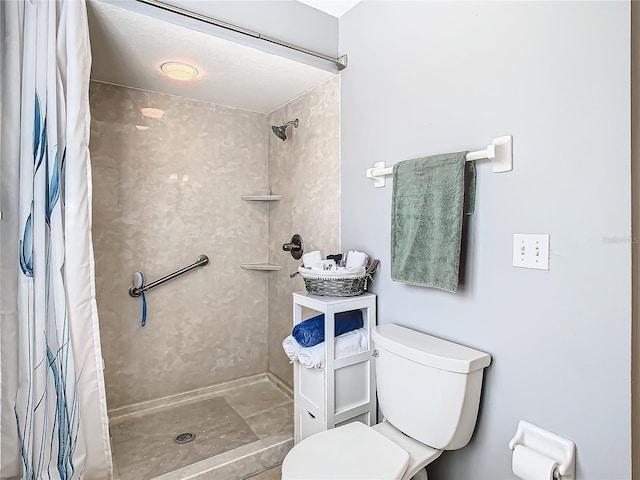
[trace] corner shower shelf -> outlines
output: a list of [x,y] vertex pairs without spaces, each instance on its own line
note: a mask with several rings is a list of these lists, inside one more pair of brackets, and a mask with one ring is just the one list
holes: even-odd
[[283,267],[280,265],[265,263],[249,263],[247,264],[241,264],[240,267],[245,270],[269,271],[278,271]]
[[246,201],[277,201],[281,199],[283,195],[263,194],[261,195],[241,195],[241,198]]

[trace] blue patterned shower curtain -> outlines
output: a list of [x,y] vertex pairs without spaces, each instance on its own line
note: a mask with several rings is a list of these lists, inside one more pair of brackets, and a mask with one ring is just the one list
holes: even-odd
[[[2,385],[2,453],[1,478],[11,478],[10,470],[19,468],[22,479],[111,479],[111,464],[104,384],[95,293],[94,262],[91,238],[91,175],[88,147],[90,122],[88,91],[91,61],[85,0],[22,0],[0,2],[2,29],[2,64],[0,70],[2,89],[2,175],[18,182],[2,195],[3,222],[18,235],[9,242],[3,230],[2,281],[11,289],[15,285],[15,316],[4,305],[2,322],[15,322],[16,345],[8,352],[8,342],[2,341],[3,381],[15,379],[15,389]],[[11,409],[14,425],[8,425],[7,409]],[[7,265],[12,250],[14,264]],[[10,435],[15,436],[15,445],[11,445]]]

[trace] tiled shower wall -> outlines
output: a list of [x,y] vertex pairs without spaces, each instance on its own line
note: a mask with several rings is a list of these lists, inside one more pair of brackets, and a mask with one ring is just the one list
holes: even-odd
[[[200,388],[267,370],[268,280],[262,275],[241,271],[239,263],[261,261],[268,257],[268,205],[242,201],[239,195],[267,190],[268,138],[271,134],[265,115],[159,94],[92,82],[90,92],[92,118],[90,147],[93,171],[93,237],[95,250],[97,295],[109,409]],[[147,324],[140,327],[141,299],[128,296],[134,271],[142,271],[150,282],[194,262],[201,253],[210,256],[210,265],[196,269],[147,293]],[[150,106],[165,111],[162,119],[144,118],[139,109]]]
[[[280,248],[295,232],[304,235],[306,251],[321,249],[324,255],[340,251],[339,77],[335,77],[268,115],[259,114],[166,95],[92,82],[90,92],[92,118],[90,147],[93,172],[93,236],[96,265],[96,284],[108,403],[111,409],[198,389],[243,376],[270,371],[291,386],[292,370],[280,344],[291,328],[291,292],[305,289],[301,280],[288,278],[300,263]],[[141,300],[128,296],[134,271],[143,271],[148,283],[195,261],[199,254],[209,255],[210,265],[196,269],[147,293],[147,326],[140,327]],[[284,195],[279,202],[245,202],[240,195],[268,191]],[[238,265],[268,261],[284,266],[279,272],[243,271]],[[288,127],[286,143],[273,136],[270,127],[299,117],[300,128]],[[161,119],[143,117],[140,109],[148,106],[165,111]]]
[[304,284],[300,277],[290,279],[289,274],[296,271],[301,262],[293,259],[289,253],[282,251],[281,244],[289,241],[292,234],[301,234],[304,240],[306,253],[318,249],[325,255],[340,252],[340,143],[339,132],[340,110],[340,77],[336,76],[270,114],[268,122],[272,125],[280,125],[297,117],[300,122],[299,128],[288,127],[287,132],[288,140],[283,142],[274,136],[269,136],[269,179],[272,192],[284,195],[280,202],[271,202],[269,221],[269,254],[272,262],[283,265],[281,271],[270,273],[269,294],[269,370],[291,386],[293,379],[292,368],[281,347],[282,340],[291,332],[292,320],[292,291],[304,291]]

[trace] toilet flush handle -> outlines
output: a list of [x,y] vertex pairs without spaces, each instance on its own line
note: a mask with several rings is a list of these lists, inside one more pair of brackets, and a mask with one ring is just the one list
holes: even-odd
[[376,349],[375,348],[372,352],[372,356],[376,358],[379,357],[379,351]]

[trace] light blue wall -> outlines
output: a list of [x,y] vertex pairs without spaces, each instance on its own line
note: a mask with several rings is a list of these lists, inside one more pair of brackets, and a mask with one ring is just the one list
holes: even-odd
[[[349,67],[342,72],[342,244],[345,249],[362,249],[382,261],[372,289],[379,295],[379,323],[396,322],[490,352],[494,361],[486,373],[481,413],[474,439],[465,449],[446,453],[430,468],[431,480],[499,480],[512,478],[508,443],[522,417],[574,440],[578,450],[578,479],[596,480],[631,479],[630,334],[631,330],[630,207],[630,10],[628,2],[377,2],[360,3],[340,19],[340,52],[349,54]],[[514,135],[514,172],[494,175],[488,163],[478,163],[477,207],[468,231],[467,284],[456,294],[391,282],[389,251],[391,188],[375,189],[364,173],[374,162],[386,160],[387,165],[424,155],[485,147],[494,136]],[[511,268],[512,233],[550,233],[551,242],[550,272]]]

